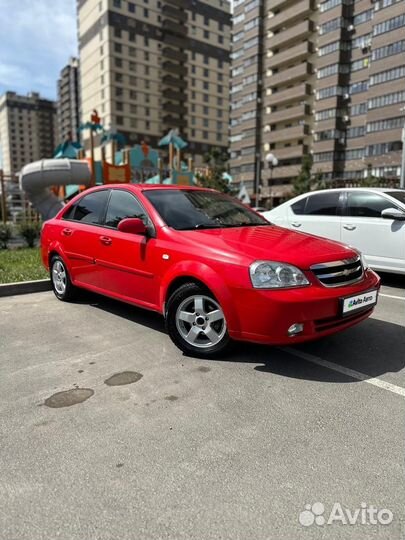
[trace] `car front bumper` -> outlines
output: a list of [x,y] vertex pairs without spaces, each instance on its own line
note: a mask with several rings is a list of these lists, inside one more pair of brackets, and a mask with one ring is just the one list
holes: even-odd
[[[238,330],[229,328],[229,333],[232,339],[267,344],[282,345],[291,344],[314,340],[340,331],[350,327],[369,317],[373,311],[374,307],[366,308],[347,316],[341,316],[341,299],[349,296],[380,288],[380,278],[369,268],[364,274],[362,281],[352,285],[333,288],[328,288],[318,284],[313,284],[307,287],[281,290],[233,289],[232,295],[237,312],[240,326]],[[291,337],[288,332],[293,324],[303,324],[303,331]]]

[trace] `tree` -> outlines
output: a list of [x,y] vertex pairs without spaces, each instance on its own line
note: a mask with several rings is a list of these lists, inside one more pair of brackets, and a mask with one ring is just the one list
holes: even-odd
[[314,182],[312,175],[312,165],[313,163],[312,156],[309,154],[303,156],[302,161],[302,165],[301,170],[299,174],[293,182],[293,191],[295,196],[306,193],[311,190]]
[[218,148],[214,148],[204,155],[204,162],[207,167],[207,172],[204,174],[197,174],[197,178],[200,185],[204,187],[214,189],[226,193],[231,193],[232,189],[227,180],[222,177],[227,171],[227,167],[228,157],[227,153]]
[[379,179],[372,174],[372,167],[371,163],[367,163],[367,177],[362,179],[361,182],[361,186],[364,187],[377,187],[381,184],[380,183]]

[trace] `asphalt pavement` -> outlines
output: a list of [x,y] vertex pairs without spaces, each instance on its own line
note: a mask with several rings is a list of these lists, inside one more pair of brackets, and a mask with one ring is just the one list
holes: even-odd
[[378,306],[372,318],[356,327],[318,342],[292,348],[273,348],[242,344],[225,360],[198,360],[184,356],[170,341],[159,316],[86,292],[77,304],[59,303],[50,292],[0,298],[0,538],[6,540],[39,540],[238,539],[242,540],[349,539],[377,539],[401,540],[405,539],[405,407],[405,277],[385,276]]

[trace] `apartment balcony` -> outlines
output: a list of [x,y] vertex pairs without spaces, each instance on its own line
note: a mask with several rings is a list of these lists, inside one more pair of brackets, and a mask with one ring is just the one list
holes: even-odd
[[172,115],[165,115],[163,118],[163,122],[167,125],[171,127],[183,127],[187,126],[187,122],[184,118],[180,118]]
[[[265,22],[266,30],[273,30],[281,26],[287,22],[303,18],[311,12],[313,8],[313,0],[302,0],[302,1],[294,3],[294,5],[277,14],[270,18],[267,18]],[[273,5],[270,7],[273,8]]]
[[185,93],[179,91],[179,92],[176,91],[170,88],[165,88],[162,93],[163,97],[167,98],[174,101],[181,102],[185,102],[187,97]]
[[187,61],[187,57],[186,53],[173,49],[169,47],[164,47],[162,50],[162,56],[166,58],[168,58],[181,62],[185,62]]
[[265,106],[276,106],[293,101],[299,100],[304,101],[309,98],[311,92],[311,88],[309,84],[303,83],[303,84],[277,92],[275,92],[269,95],[265,96],[264,103],[265,101]]
[[187,108],[183,105],[176,104],[171,102],[167,102],[163,103],[163,108],[164,112],[173,113],[180,115],[186,115],[187,113]]
[[313,31],[313,23],[308,20],[304,21],[286,29],[279,32],[268,39],[267,44],[268,49],[272,49],[288,45],[289,43],[296,42],[299,40],[303,40],[309,36]]
[[271,56],[264,59],[266,69],[272,69],[287,63],[290,64],[301,59],[305,59],[308,55],[313,54],[314,47],[312,42],[307,41],[301,43],[286,50],[282,52],[274,54]]
[[278,148],[271,150],[278,160],[282,160],[296,158],[303,156],[305,150],[306,152],[307,147],[303,145],[288,146],[290,147]]
[[187,40],[188,42],[186,35],[187,32],[186,27],[181,27],[183,28],[182,35],[173,35],[169,33],[165,32],[163,33],[162,42],[170,46],[177,47],[183,50],[187,48]]
[[182,76],[186,76],[188,72],[187,67],[181,65],[166,61],[167,62],[163,62],[162,67],[164,71],[177,75]]
[[168,4],[164,4],[162,8],[162,14],[166,17],[172,18],[176,20],[184,23],[187,22],[188,16],[187,17],[187,12],[183,11],[177,7]]
[[298,139],[304,138],[305,136],[309,134],[309,129],[308,125],[305,124],[301,125],[295,126],[278,130],[271,131],[268,135],[271,142],[280,142]]
[[280,110],[273,111],[269,113],[264,116],[264,120],[266,124],[273,124],[281,122],[286,122],[290,120],[296,120],[304,117],[310,114],[310,109],[309,105],[301,104],[296,106],[291,107]]
[[187,86],[187,81],[177,78],[173,77],[170,75],[164,75],[162,79],[162,83],[167,86],[171,86],[179,88],[186,88]]
[[185,0],[165,0],[165,4],[168,5],[174,6],[178,8],[185,9],[188,7],[188,2]]
[[336,140],[334,139],[328,139],[330,140],[320,141],[314,141],[313,144],[313,149],[314,153],[328,152],[332,152],[335,151],[336,144]]
[[272,181],[269,178],[270,187],[274,187],[271,183],[277,180],[289,178],[294,178],[298,176],[301,170],[301,165],[291,165],[287,166],[278,166],[273,170]]
[[288,1],[286,0],[272,0],[271,7],[272,10],[278,9],[282,8],[280,7]]
[[171,20],[167,19],[164,19],[162,23],[162,28],[164,32],[170,32],[174,34],[182,35],[186,33],[187,29],[185,25],[177,23]]
[[286,84],[293,82],[299,79],[305,78],[312,73],[312,65],[306,62],[303,62],[297,66],[284,70],[268,76],[266,80],[266,84],[271,87],[275,87],[279,85]]

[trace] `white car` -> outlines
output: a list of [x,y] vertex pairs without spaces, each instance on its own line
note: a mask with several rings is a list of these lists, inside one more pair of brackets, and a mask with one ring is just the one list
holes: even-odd
[[405,274],[405,190],[384,188],[339,188],[312,192],[298,196],[263,214],[270,221],[280,226],[336,240],[352,246],[361,251],[368,264],[375,270]]

